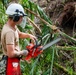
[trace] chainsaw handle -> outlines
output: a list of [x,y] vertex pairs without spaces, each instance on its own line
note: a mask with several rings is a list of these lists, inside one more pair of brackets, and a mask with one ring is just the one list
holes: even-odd
[[[34,38],[35,42],[36,47],[38,45],[38,41],[35,39]],[[32,43],[32,42],[30,38],[30,43]]]
[[[38,48],[36,47],[41,46],[42,42],[42,37],[37,35],[39,37],[37,38],[41,38],[40,39],[39,43],[37,39],[33,39],[35,40],[35,48]],[[30,43],[32,43],[31,40],[30,38]]]

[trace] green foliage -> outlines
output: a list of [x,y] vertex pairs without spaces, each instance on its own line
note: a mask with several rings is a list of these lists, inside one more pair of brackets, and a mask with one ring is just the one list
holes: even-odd
[[6,17],[7,17],[5,14],[5,8],[2,3],[1,1],[0,4],[0,28],[1,30],[3,26],[6,21]]
[[[58,75],[57,73],[53,73],[54,65],[54,63],[58,61],[58,56],[57,58],[58,54],[58,51],[56,47],[55,46],[54,44],[53,46],[47,49],[40,55],[36,58],[31,60],[31,63],[27,63],[26,61],[21,61],[21,67],[23,75],[51,75],[55,74],[53,75]],[[38,15],[43,19],[49,23],[51,25],[52,25],[52,21],[50,19],[39,6],[34,3],[30,0],[21,0],[20,2],[23,6],[24,8],[28,8],[30,10],[34,12]],[[42,24],[41,28],[42,32],[39,36],[42,36],[42,41],[43,39],[42,44],[43,45],[45,45],[52,40],[57,38],[58,36],[58,34],[54,34],[52,33],[52,29],[49,28],[51,27],[48,27],[45,23],[41,22],[41,26]],[[7,5],[8,1],[7,3],[8,0],[4,0],[6,1],[2,3],[1,1],[0,4],[0,27],[2,28],[3,25],[6,21],[7,16],[5,14],[5,7],[7,7],[2,5],[5,4]],[[21,30],[20,31],[29,33],[30,30],[33,30],[35,33],[33,26],[31,24],[27,23],[25,28],[24,29],[20,27],[17,27]],[[26,49],[25,46],[29,44],[29,40],[31,39],[25,39],[23,40],[24,39],[20,40],[20,45],[21,49]],[[33,22],[36,16],[34,14],[30,13],[26,10],[26,13],[28,14],[28,18],[29,16]],[[74,74],[73,73],[73,69],[69,66],[69,67],[67,66],[68,71],[69,69],[70,75]],[[39,37],[38,40],[40,41]],[[69,64],[68,62],[67,65]],[[59,66],[58,64],[57,66]]]
[[42,9],[43,8],[40,8],[37,4],[37,9],[39,13],[40,16],[49,23],[52,24],[52,22],[48,16],[46,15]]
[[[55,46],[52,47],[47,49],[42,53],[44,54],[42,54],[36,58],[34,59],[32,59],[32,63],[30,64],[26,63],[26,61],[21,64],[23,68],[24,69],[22,69],[24,73],[22,74],[25,75],[52,75],[53,73],[53,69],[54,59],[56,56],[56,51],[54,50],[56,50]],[[46,21],[51,25],[52,25],[52,22],[49,18],[39,6],[32,2],[30,1],[32,0],[25,0],[21,2],[25,9],[26,8],[27,8],[32,11],[36,13],[42,18]],[[49,27],[42,22],[41,21],[42,27],[42,34],[40,36],[44,37],[42,38],[43,40],[42,45],[45,45],[46,44],[57,37],[59,35],[55,34],[52,34],[52,30],[49,28],[51,27]],[[30,14],[27,10],[26,12],[30,18],[34,21],[35,15],[31,13]],[[23,66],[24,65],[26,66]]]

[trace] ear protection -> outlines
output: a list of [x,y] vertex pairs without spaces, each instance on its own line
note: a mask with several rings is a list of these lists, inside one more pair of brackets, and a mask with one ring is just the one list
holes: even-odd
[[17,9],[18,10],[14,11],[18,13],[13,15],[13,20],[14,22],[18,22],[20,18],[20,16],[21,15],[17,14],[21,12]]
[[21,17],[17,14],[16,13],[13,17],[13,21],[16,22],[18,22],[20,18]]

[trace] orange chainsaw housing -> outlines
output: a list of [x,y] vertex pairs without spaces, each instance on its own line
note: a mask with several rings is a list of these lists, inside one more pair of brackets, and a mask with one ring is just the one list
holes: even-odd
[[20,64],[20,59],[18,58],[9,58],[8,56],[8,59],[6,71],[6,75],[21,75]]
[[43,52],[42,50],[42,46],[39,46],[35,47],[35,45],[31,43],[30,45],[26,46],[26,48],[29,52],[25,59],[27,61],[31,59],[31,58],[35,58],[36,57]]

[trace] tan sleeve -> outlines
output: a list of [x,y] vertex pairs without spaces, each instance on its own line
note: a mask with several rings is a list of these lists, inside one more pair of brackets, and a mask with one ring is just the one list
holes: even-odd
[[6,44],[14,44],[15,36],[14,37],[14,32],[10,31],[12,32],[7,32],[6,35]]

